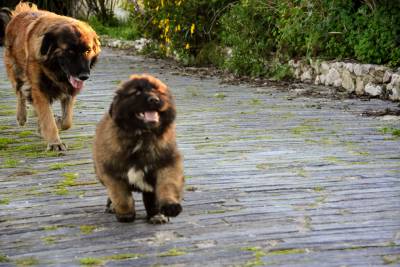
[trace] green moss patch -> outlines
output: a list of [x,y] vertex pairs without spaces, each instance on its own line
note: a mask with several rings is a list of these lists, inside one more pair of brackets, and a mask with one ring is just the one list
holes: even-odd
[[3,198],[1,199],[0,200],[0,205],[8,205],[10,203],[10,199],[8,198]]
[[282,255],[297,254],[301,254],[306,253],[306,249],[292,248],[288,248],[290,249],[285,249],[273,250],[269,251],[266,255],[272,256],[275,255]]
[[103,259],[108,260],[114,260],[114,261],[130,259],[136,259],[144,256],[142,254],[130,253],[124,253],[122,254],[116,254],[108,256],[103,257]]
[[19,160],[15,159],[6,159],[2,165],[2,168],[16,168],[20,162]]
[[93,233],[94,231],[97,227],[93,225],[81,225],[80,228],[81,233],[84,234],[88,235],[89,234]]
[[15,263],[17,266],[32,266],[39,265],[39,260],[37,258],[33,257],[26,257],[28,258],[24,258],[18,259],[16,260]]
[[88,258],[83,258],[79,260],[80,265],[87,266],[99,266],[104,264],[104,261],[100,259],[91,257],[86,257]]
[[266,256],[266,253],[259,247],[245,247],[240,250],[244,251],[248,251],[253,252],[253,256],[254,258],[246,262],[244,266],[249,267],[260,266],[264,266],[265,264],[263,260],[262,261],[262,257]]
[[0,254],[0,263],[5,263],[10,262],[10,260],[7,255]]
[[164,257],[170,257],[181,256],[187,254],[185,251],[177,249],[178,248],[174,248],[170,250],[162,253],[157,256]]

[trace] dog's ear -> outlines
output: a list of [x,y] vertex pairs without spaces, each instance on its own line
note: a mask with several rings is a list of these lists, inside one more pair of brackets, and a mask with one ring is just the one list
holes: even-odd
[[96,55],[100,53],[101,51],[100,46],[100,42],[98,37],[96,33],[93,38],[93,48],[92,46],[93,51],[97,54]]
[[118,93],[117,92],[113,98],[112,103],[110,105],[109,110],[109,114],[112,119],[115,114],[115,110],[116,102],[118,101],[119,97]]
[[5,7],[4,7],[0,9],[0,12],[3,13],[7,14],[11,19],[12,15],[12,12],[9,8]]
[[109,114],[112,119],[113,116],[113,102],[112,102],[109,108]]
[[41,55],[48,55],[51,51],[55,49],[57,45],[57,41],[55,37],[55,35],[50,32],[49,32],[45,34],[43,38],[40,50]]

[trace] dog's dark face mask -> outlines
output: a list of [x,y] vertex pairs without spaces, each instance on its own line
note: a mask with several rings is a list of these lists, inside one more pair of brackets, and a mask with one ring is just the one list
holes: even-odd
[[123,84],[121,88],[117,92],[113,100],[109,113],[118,126],[123,130],[132,132],[132,133],[140,131],[152,131],[160,134],[174,121],[176,112],[174,106],[172,97],[167,89],[162,91],[156,85],[145,78],[131,80]]
[[84,82],[89,78],[91,69],[97,61],[97,54],[93,51],[94,47],[90,47],[88,43],[82,40],[80,32],[69,27],[55,32],[51,31],[45,34],[42,43],[40,52],[44,56],[46,61],[48,61],[50,68],[53,68],[52,71],[59,69],[58,76],[59,81],[65,82],[71,85],[71,86],[76,94],[83,88]]

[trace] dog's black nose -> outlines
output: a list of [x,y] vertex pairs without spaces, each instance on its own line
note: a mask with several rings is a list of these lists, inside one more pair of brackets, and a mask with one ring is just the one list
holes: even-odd
[[152,95],[147,98],[148,103],[153,104],[157,104],[161,101],[160,100],[157,96],[155,96]]
[[78,78],[82,81],[84,81],[88,79],[90,75],[89,73],[82,73],[78,75]]

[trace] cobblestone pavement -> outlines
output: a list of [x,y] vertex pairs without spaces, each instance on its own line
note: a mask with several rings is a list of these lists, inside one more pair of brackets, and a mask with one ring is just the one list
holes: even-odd
[[[31,109],[27,126],[22,128],[16,126],[15,113],[15,99],[1,62],[0,70],[0,266],[80,266],[222,266],[376,266],[400,263],[400,139],[394,130],[400,128],[400,121],[393,117],[364,117],[360,113],[373,109],[396,108],[399,104],[377,100],[364,101],[357,99],[336,100],[324,98],[290,97],[284,87],[256,87],[248,84],[232,85],[221,83],[219,79],[184,74],[165,61],[129,55],[124,52],[104,49],[101,59],[76,104],[73,128],[60,134],[70,148],[64,157],[44,152],[45,144],[36,134],[36,120]],[[183,213],[166,225],[151,225],[146,223],[144,209],[140,195],[136,195],[138,214],[136,222],[126,224],[118,223],[113,215],[104,213],[106,198],[105,188],[96,181],[91,160],[91,145],[96,123],[107,110],[115,87],[131,74],[144,72],[153,74],[168,84],[175,95],[178,108],[177,130],[179,146],[185,157],[186,188]],[[59,112],[58,103],[54,109]]]

